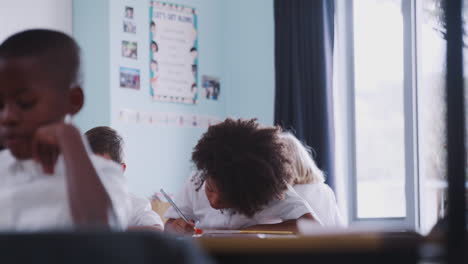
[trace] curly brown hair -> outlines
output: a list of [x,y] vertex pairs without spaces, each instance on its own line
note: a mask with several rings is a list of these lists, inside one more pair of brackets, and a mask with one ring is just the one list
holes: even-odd
[[251,217],[271,201],[275,199],[282,199],[288,183],[293,177],[290,166],[291,162],[287,155],[285,146],[279,135],[282,130],[278,127],[260,127],[256,119],[244,120],[227,119],[223,122],[210,127],[196,145],[192,154],[192,159],[199,171],[192,179],[199,190],[207,178],[214,183],[221,194],[223,201],[230,205],[233,212],[242,214]]

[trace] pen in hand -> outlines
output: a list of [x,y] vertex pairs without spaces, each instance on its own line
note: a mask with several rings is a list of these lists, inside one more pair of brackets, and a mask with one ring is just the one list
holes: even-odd
[[175,210],[177,213],[188,225],[193,226],[193,227],[195,234],[202,234],[203,232],[202,230],[195,227],[193,223],[189,220],[188,219],[177,206],[175,203],[163,189],[161,188],[160,190],[166,199],[171,205]]

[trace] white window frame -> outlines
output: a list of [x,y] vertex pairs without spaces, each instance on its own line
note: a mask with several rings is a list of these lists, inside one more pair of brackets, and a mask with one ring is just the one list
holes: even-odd
[[334,93],[344,97],[343,104],[339,114],[344,114],[343,132],[337,132],[337,136],[344,137],[344,145],[342,149],[346,155],[341,157],[341,161],[345,179],[343,183],[346,187],[348,224],[352,226],[361,225],[368,227],[388,227],[407,230],[419,230],[419,196],[418,151],[417,88],[418,72],[417,43],[418,38],[417,23],[420,16],[417,5],[419,1],[413,0],[402,0],[404,43],[404,105],[405,173],[406,217],[397,218],[357,218],[357,196],[355,123],[354,64],[353,0],[336,0],[336,35],[338,39],[346,43],[336,45],[340,57],[336,60],[339,76],[335,80],[336,84]]

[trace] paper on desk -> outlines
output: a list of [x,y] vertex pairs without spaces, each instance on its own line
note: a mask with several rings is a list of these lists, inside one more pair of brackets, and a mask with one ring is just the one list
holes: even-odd
[[322,226],[316,222],[311,220],[305,219],[301,219],[297,222],[299,233],[303,235],[328,235],[351,234],[376,233],[379,232],[400,232],[405,231],[404,228],[398,227],[390,227],[376,224],[372,224],[366,223],[366,225],[354,225],[349,227],[331,226]]

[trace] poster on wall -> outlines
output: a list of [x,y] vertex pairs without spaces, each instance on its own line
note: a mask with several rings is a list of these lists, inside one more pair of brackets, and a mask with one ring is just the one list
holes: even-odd
[[198,52],[197,29],[197,15],[195,9],[187,6],[155,1],[150,1],[150,57],[150,94],[154,101],[160,101],[190,104],[196,104],[198,93]]

